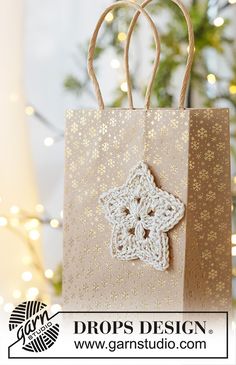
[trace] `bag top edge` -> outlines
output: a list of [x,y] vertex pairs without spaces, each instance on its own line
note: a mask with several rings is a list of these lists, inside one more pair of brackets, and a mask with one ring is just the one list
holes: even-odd
[[85,108],[71,109],[67,109],[65,110],[66,112],[71,111],[69,112],[84,111],[92,112],[103,111],[155,111],[160,110],[160,111],[164,110],[169,111],[187,111],[206,110],[225,110],[229,111],[230,108],[225,107],[213,108],[189,108],[180,109],[178,108],[149,108],[148,110],[144,108],[136,108],[132,109],[128,108],[111,108],[113,107],[109,108],[102,109],[94,108]]

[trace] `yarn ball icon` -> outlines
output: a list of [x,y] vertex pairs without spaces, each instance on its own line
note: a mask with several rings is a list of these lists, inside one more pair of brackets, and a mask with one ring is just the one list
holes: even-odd
[[25,301],[15,307],[10,316],[9,323],[9,331],[16,329],[17,339],[22,342],[22,349],[32,352],[41,352],[46,350],[50,348],[56,341],[58,337],[59,333],[59,323],[53,323],[50,319],[48,313],[46,309],[46,304],[38,301]]

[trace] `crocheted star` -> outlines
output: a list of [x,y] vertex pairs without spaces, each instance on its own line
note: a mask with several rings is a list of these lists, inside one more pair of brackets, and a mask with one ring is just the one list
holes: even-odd
[[126,182],[123,186],[111,189],[100,196],[100,201],[102,205],[107,219],[113,226],[111,241],[111,253],[113,257],[122,260],[128,260],[139,259],[153,266],[155,269],[163,271],[167,269],[169,265],[169,248],[167,232],[175,226],[181,219],[184,215],[185,208],[183,203],[173,195],[158,188],[148,167],[144,162],[140,162],[134,169],[132,169]]

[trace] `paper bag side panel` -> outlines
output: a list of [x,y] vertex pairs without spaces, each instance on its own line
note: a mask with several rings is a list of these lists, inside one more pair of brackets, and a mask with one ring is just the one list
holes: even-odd
[[187,240],[185,264],[185,310],[228,310],[231,305],[231,207],[230,158],[229,114],[227,109],[200,109],[190,111],[190,117],[189,166],[188,189],[187,230]]

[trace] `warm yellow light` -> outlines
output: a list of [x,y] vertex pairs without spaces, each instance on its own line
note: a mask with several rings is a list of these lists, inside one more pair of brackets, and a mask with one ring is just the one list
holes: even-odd
[[22,263],[25,265],[27,265],[31,263],[32,261],[31,257],[29,256],[23,256],[22,259]]
[[49,269],[46,269],[44,273],[45,277],[49,279],[51,279],[52,278],[54,274],[53,270]]
[[17,289],[15,289],[12,294],[12,295],[15,299],[19,299],[21,296],[21,291]]
[[236,2],[236,0],[229,0],[227,1],[231,4],[235,4]]
[[35,207],[36,212],[40,213],[44,212],[44,206],[41,204],[37,204]]
[[21,209],[17,206],[15,205],[10,208],[10,212],[13,214],[18,214],[20,210]]
[[28,300],[32,300],[36,299],[39,293],[39,292],[38,288],[34,287],[32,287],[28,289],[26,295],[26,296]]
[[127,36],[125,32],[119,32],[118,35],[118,37],[117,37],[120,42],[122,42],[126,40]]
[[220,17],[218,17],[214,19],[214,25],[217,27],[219,27],[223,25],[224,23],[224,18]]
[[38,230],[34,229],[30,231],[29,230],[28,236],[29,234],[29,238],[34,241],[38,240],[40,236],[40,234]]
[[236,85],[230,85],[229,90],[230,93],[232,94],[236,94]]
[[46,137],[44,140],[44,145],[48,147],[52,146],[54,143],[54,139],[51,137]]
[[236,246],[233,246],[232,249],[232,256],[236,256]]
[[60,304],[55,304],[51,305],[51,309],[50,307],[52,313],[54,314],[60,311],[61,311],[62,308]]
[[28,116],[32,116],[33,115],[35,111],[33,107],[31,106],[26,106],[25,109],[25,114]]
[[236,184],[236,176],[234,176],[233,179],[233,183]]
[[210,84],[214,84],[216,81],[216,76],[213,74],[208,74],[207,79]]
[[232,234],[231,239],[232,244],[236,244],[236,234]]
[[31,281],[32,277],[32,273],[30,271],[26,271],[24,272],[23,272],[21,276],[23,281],[27,282]]
[[30,231],[31,230],[32,230],[38,227],[39,225],[39,220],[37,218],[33,218],[29,220],[24,224],[25,229]]
[[20,222],[18,218],[11,218],[10,221],[10,225],[13,227],[18,227],[20,224]]
[[105,21],[109,23],[113,21],[114,17],[113,13],[111,12],[110,12],[106,15],[105,20]]
[[110,64],[113,69],[118,69],[120,66],[120,61],[117,59],[112,59]]
[[4,303],[4,299],[1,295],[0,297],[0,305],[1,305]]
[[7,218],[2,216],[0,218],[0,227],[2,227],[7,226],[8,222]]
[[57,219],[53,218],[55,219],[51,219],[50,224],[52,228],[58,228],[60,224],[60,223]]
[[128,87],[127,82],[122,82],[120,86],[120,88],[123,92],[127,92],[128,91]]
[[12,312],[14,308],[14,307],[13,303],[6,303],[4,306],[4,311],[8,313]]

